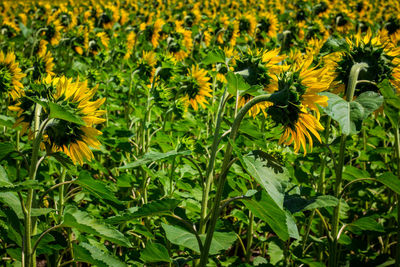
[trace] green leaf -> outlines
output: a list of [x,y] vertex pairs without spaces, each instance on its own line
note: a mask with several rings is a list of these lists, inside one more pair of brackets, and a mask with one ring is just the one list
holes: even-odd
[[19,219],[23,219],[24,218],[20,202],[19,198],[18,198],[16,193],[12,192],[0,192],[0,201],[12,209],[18,217]]
[[15,151],[14,145],[11,143],[0,143],[0,161],[4,158],[9,154],[14,151]]
[[62,106],[56,103],[50,102],[48,103],[50,110],[50,118],[60,119],[80,125],[86,125],[84,121],[77,115],[72,112],[65,107]]
[[161,200],[156,200],[146,204],[141,207],[133,207],[130,211],[126,212],[121,215],[111,217],[106,220],[107,223],[116,224],[121,223],[137,218],[153,216],[160,216],[167,213],[170,213],[179,205],[181,201],[174,199],[163,199]]
[[123,202],[118,199],[115,195],[115,193],[108,188],[105,182],[93,179],[88,171],[84,171],[80,173],[78,179],[74,182],[79,185],[83,188],[84,192],[85,191],[101,200],[103,199],[111,201],[118,204],[122,204]]
[[[188,248],[200,254],[199,246],[195,235],[187,230],[174,226],[169,225],[162,223],[162,226],[166,234],[167,239],[172,243],[178,245]],[[231,232],[214,232],[214,233],[210,248],[210,255],[218,254],[222,250],[227,250],[235,241],[237,237],[235,233]],[[203,244],[206,237],[206,233],[199,236]]]
[[312,210],[317,208],[330,207],[337,206],[339,201],[338,200],[338,199],[332,196],[326,195],[318,196],[307,199],[297,194],[293,195],[287,195],[285,198],[285,204],[284,202],[285,208],[286,208],[292,213],[294,213],[306,210]]
[[[251,175],[265,190],[268,194],[275,202],[278,207],[283,208],[283,201],[284,201],[286,185],[288,180],[288,174],[285,168],[278,163],[274,158],[266,153],[262,154],[262,151],[254,151],[249,154],[240,158],[243,166],[249,175]],[[268,159],[267,154],[269,157]]]
[[82,262],[88,263],[100,267],[125,267],[129,266],[122,262],[114,256],[109,253],[91,245],[87,243],[82,243],[78,244],[73,244],[74,255],[77,261]]
[[226,77],[227,81],[228,91],[231,95],[236,96],[237,92],[239,92],[239,95],[243,92],[249,89],[250,87],[250,85],[246,83],[242,75],[234,73],[230,71],[231,72],[228,72]]
[[6,186],[6,187],[13,186],[13,184],[9,181],[8,176],[4,168],[0,165],[0,188]]
[[387,116],[394,127],[398,127],[400,120],[400,98],[396,95],[395,90],[393,86],[388,80],[384,80],[382,83],[378,84],[380,91],[384,97],[384,111]]
[[110,241],[125,247],[131,247],[129,240],[120,232],[113,227],[102,223],[93,218],[88,212],[80,211],[77,207],[71,206],[67,206],[65,209],[63,219],[63,225],[69,227],[75,228],[81,232],[87,233],[102,237]]
[[7,185],[5,184],[2,185],[2,183],[0,180],[0,192],[8,192],[12,191],[16,192],[32,188],[37,189],[38,189],[41,187],[38,181],[34,180],[28,180],[26,181],[25,181],[13,184],[13,183]]
[[147,243],[146,247],[141,251],[140,255],[140,259],[147,263],[164,262],[171,262],[171,258],[169,256],[168,251],[162,244],[154,243]]
[[321,53],[330,53],[344,50],[347,46],[345,39],[331,36],[327,40],[323,45],[321,49]]
[[381,232],[385,232],[385,231],[382,225],[377,222],[376,220],[378,216],[371,216],[367,217],[364,217],[359,219],[352,223],[348,226],[349,230],[353,232],[354,233],[358,234],[362,231],[370,231]]
[[377,178],[378,181],[382,183],[395,192],[395,193],[400,194],[400,179],[395,175],[391,172],[386,172]]
[[135,161],[119,168],[120,169],[128,169],[137,167],[156,161],[164,159],[171,157],[174,157],[180,155],[190,155],[191,151],[190,150],[182,151],[178,152],[178,151],[173,150],[168,152],[164,153],[152,151],[145,154],[142,158]]
[[273,231],[277,234],[279,238],[285,241],[289,239],[290,236],[288,228],[287,217],[286,212],[276,204],[276,203],[264,190],[256,194],[255,198],[251,199],[243,199],[242,201],[249,210],[257,217],[261,219],[269,225]]
[[326,92],[320,94],[323,95],[328,96],[328,106],[323,108],[327,115],[339,123],[342,133],[347,135],[351,135],[355,134],[361,130],[363,120],[369,116],[370,114],[381,106],[383,102],[383,98],[378,94],[374,92],[364,92],[354,101],[349,102],[334,94]]
[[223,51],[219,50],[212,50],[214,51],[210,51],[205,58],[206,59],[203,59],[202,63],[206,65],[218,63],[225,63],[225,55]]
[[12,128],[15,122],[15,119],[12,117],[7,116],[3,115],[0,115],[0,126],[5,126],[11,128]]

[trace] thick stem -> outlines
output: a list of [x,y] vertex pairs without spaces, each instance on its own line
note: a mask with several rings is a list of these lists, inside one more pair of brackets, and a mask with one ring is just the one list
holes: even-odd
[[[398,194],[396,194],[397,202],[397,238],[395,266],[400,267],[400,224],[399,226],[400,218],[400,198]],[[395,143],[397,166],[397,174],[400,180],[400,141],[399,126],[395,127]]]
[[[338,234],[339,222],[340,200],[339,198],[339,203],[335,208],[333,213],[332,222],[331,236],[332,238],[331,249],[329,257],[329,266],[334,267],[338,266],[339,262],[338,242],[337,238]],[[347,134],[342,134],[340,144],[339,158],[337,163],[335,172],[336,176],[334,191],[334,195],[338,198],[342,190],[342,176],[344,163],[345,153],[345,143],[347,138]],[[363,63],[356,63],[352,66],[349,77],[348,84],[346,92],[346,101],[351,102],[354,96],[355,91],[360,71],[367,68],[369,64]]]
[[211,217],[207,231],[206,239],[204,244],[204,248],[201,254],[200,263],[200,267],[205,267],[208,261],[209,250],[210,248],[217,220],[219,216],[220,210],[219,208],[225,182],[229,168],[233,149],[231,142],[234,142],[238,133],[239,128],[240,124],[244,117],[251,108],[258,103],[267,101],[271,98],[269,94],[267,95],[257,96],[244,105],[237,115],[235,119],[231,128],[230,141],[227,145],[225,154],[217,187],[216,195],[213,204],[212,213]]
[[206,179],[203,190],[201,209],[201,214],[199,230],[199,234],[204,234],[206,227],[206,220],[208,204],[209,194],[211,186],[213,179],[213,175],[212,175],[215,163],[215,160],[218,149],[219,139],[219,134],[221,125],[225,99],[226,89],[223,95],[219,106],[217,118],[211,150],[210,158],[208,163],[205,177]]
[[60,222],[62,217],[64,206],[64,196],[65,182],[66,172],[66,168],[62,168],[60,179],[60,184],[61,184],[59,188],[59,204],[58,211],[59,209],[59,214]]

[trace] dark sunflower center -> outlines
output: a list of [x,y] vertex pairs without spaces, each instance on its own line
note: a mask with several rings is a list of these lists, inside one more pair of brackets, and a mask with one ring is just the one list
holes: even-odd
[[147,26],[146,27],[143,34],[144,34],[144,36],[147,41],[151,41],[151,39],[153,35],[154,31],[154,27],[151,25]]
[[326,3],[324,2],[320,2],[320,3],[314,6],[314,12],[317,16],[318,15],[326,11],[328,7]]
[[190,79],[185,82],[182,88],[182,91],[184,95],[189,95],[187,96],[191,99],[194,99],[198,94],[200,90],[200,86],[196,80],[194,79]]
[[58,147],[67,146],[77,141],[81,141],[83,136],[84,136],[84,132],[81,130],[79,125],[61,120],[56,119],[52,123],[47,126],[46,132],[49,138],[50,144]]
[[0,65],[0,92],[7,92],[12,85],[12,75],[7,65],[1,64]]
[[60,14],[60,19],[61,23],[64,27],[68,26],[71,22],[71,18],[70,18],[69,14],[65,13],[61,13],[63,14]]
[[[379,83],[385,79],[391,79],[393,67],[392,58],[386,54],[383,48],[372,47],[372,45],[362,45],[354,48],[349,54],[347,54],[341,58],[343,59],[338,63],[338,80],[343,81],[347,88],[348,78],[353,64],[358,63],[364,62],[368,64],[368,68],[366,70],[362,70],[359,74],[358,80],[367,80]],[[357,89],[355,95],[358,95],[366,91],[375,91],[378,89],[372,84],[366,83],[362,83],[357,85]]]
[[250,28],[250,22],[246,19],[240,19],[239,22],[239,28],[240,32],[247,32]]
[[341,27],[345,26],[348,22],[348,21],[342,14],[338,14],[340,15],[337,15],[335,19],[337,26]]
[[140,74],[147,77],[150,77],[152,71],[152,67],[146,63],[142,62],[143,63],[140,63],[138,67],[139,71]]
[[56,31],[55,27],[52,25],[48,25],[47,27],[46,34],[45,34],[47,38],[47,40],[48,40],[52,39],[55,35]]
[[301,112],[300,108],[302,95],[306,92],[306,87],[302,83],[298,72],[293,73],[289,72],[279,79],[278,85],[279,91],[275,94],[278,96],[274,98],[274,105],[269,108],[267,112],[276,123],[294,128],[299,118]]
[[262,19],[259,24],[258,28],[259,28],[261,32],[265,32],[266,33],[270,30],[271,24],[267,19]]
[[268,68],[263,65],[262,60],[260,57],[250,57],[237,61],[237,65],[235,69],[236,71],[241,73],[248,84],[253,86],[256,85],[263,86],[263,87],[267,86],[270,82],[270,77],[268,74]]

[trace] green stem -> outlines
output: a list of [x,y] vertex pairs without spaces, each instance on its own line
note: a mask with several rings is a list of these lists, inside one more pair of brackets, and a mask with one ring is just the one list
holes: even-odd
[[208,261],[208,257],[211,244],[217,220],[219,216],[220,210],[219,208],[222,196],[223,190],[227,175],[230,165],[233,148],[231,142],[234,142],[238,133],[239,128],[240,124],[244,117],[251,108],[258,103],[267,101],[271,98],[269,94],[265,95],[258,96],[246,103],[238,113],[235,119],[231,128],[230,141],[227,145],[223,162],[220,175],[218,181],[217,189],[215,197],[213,203],[212,213],[208,228],[207,229],[207,233],[203,251],[201,252],[200,263],[200,267],[205,267]]
[[249,219],[249,223],[247,231],[247,236],[246,253],[246,263],[249,263],[250,259],[250,258],[252,254],[251,248],[253,239],[253,229],[254,219],[254,215],[250,210]]
[[[395,266],[400,267],[400,224],[399,226],[400,218],[400,198],[398,194],[396,194],[397,202],[397,238]],[[400,180],[400,139],[399,128],[397,125],[395,128],[395,144],[397,163],[396,161],[397,167],[397,174]]]
[[217,118],[211,150],[211,153],[206,172],[205,176],[206,180],[204,186],[202,198],[201,209],[201,214],[199,230],[199,234],[204,234],[206,227],[206,220],[208,204],[210,190],[213,179],[213,175],[212,175],[215,163],[215,160],[218,149],[219,139],[219,134],[221,125],[225,99],[226,90],[225,90],[220,102],[218,112]]
[[[337,240],[339,224],[340,198],[339,203],[335,208],[333,213],[331,235],[332,238],[330,255],[329,256],[329,266],[334,267],[338,266],[340,257],[338,249],[338,240]],[[335,172],[336,176],[334,191],[335,198],[336,196],[338,199],[342,190],[342,176],[344,163],[347,134],[342,134],[340,142],[340,146],[339,157]],[[351,102],[354,96],[358,78],[360,71],[367,68],[369,64],[363,63],[355,63],[352,67],[350,73],[348,82],[348,86],[346,92],[346,101]]]
[[64,206],[64,196],[65,182],[66,172],[66,168],[62,168],[61,173],[60,179],[59,183],[61,184],[59,188],[59,204],[58,211],[59,209],[59,214],[60,222],[62,217]]

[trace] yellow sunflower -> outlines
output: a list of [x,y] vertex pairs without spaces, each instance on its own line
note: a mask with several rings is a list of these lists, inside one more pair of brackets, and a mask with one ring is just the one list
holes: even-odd
[[58,21],[54,15],[53,15],[48,17],[46,29],[43,33],[43,34],[48,42],[49,41],[51,45],[54,45],[52,46],[59,44],[59,43],[61,39],[61,31],[63,28],[59,20]]
[[11,97],[14,100],[23,95],[23,86],[20,80],[27,75],[23,73],[19,67],[19,63],[15,61],[16,58],[14,52],[9,52],[5,54],[0,50],[0,92],[7,92]]
[[51,52],[47,50],[47,41],[43,40],[42,40],[39,45],[38,51],[35,58],[33,60],[33,69],[32,76],[34,80],[37,80],[48,75],[53,76],[56,74],[53,72],[54,64],[54,59],[52,56]]
[[[63,152],[71,158],[73,162],[82,165],[85,160],[92,160],[93,154],[89,147],[100,148],[100,143],[96,138],[103,133],[95,128],[95,125],[106,121],[99,116],[104,115],[105,111],[97,109],[104,103],[105,98],[101,98],[94,101],[91,101],[97,90],[97,87],[90,89],[87,85],[87,81],[82,82],[78,80],[75,82],[63,76],[59,78],[53,78],[49,75],[38,84],[41,88],[40,92],[26,92],[32,97],[47,95],[49,101],[57,104],[80,118],[81,122],[80,124],[60,119],[54,119],[50,120],[44,132],[42,148],[45,147],[48,152]],[[21,98],[17,105],[10,107],[10,110],[18,112],[15,126],[21,125],[23,128],[22,133],[30,128],[32,119],[32,107],[34,104],[30,99]],[[47,113],[48,109],[43,111]]]
[[[321,140],[318,131],[323,130],[323,128],[319,121],[320,116],[317,105],[323,106],[327,106],[328,98],[317,93],[328,90],[330,84],[333,79],[333,75],[328,66],[319,69],[312,65],[313,59],[312,54],[307,56],[300,57],[294,62],[288,70],[281,73],[278,77],[277,83],[271,85],[269,90],[276,92],[276,97],[274,97],[273,104],[268,108],[267,113],[278,125],[283,125],[284,131],[278,143],[288,145],[294,143],[294,151],[297,153],[302,147],[305,155],[307,152],[307,139],[309,149],[312,150],[313,142],[311,134],[315,136],[319,142]],[[314,110],[316,117],[309,112]]]
[[359,72],[358,80],[366,80],[373,83],[359,83],[356,88],[355,97],[365,91],[377,91],[378,89],[374,83],[377,84],[387,78],[393,84],[398,92],[400,92],[400,48],[384,35],[382,37],[379,33],[374,37],[369,29],[363,36],[360,32],[350,38],[345,38],[349,48],[345,52],[335,53],[329,56],[328,66],[336,72],[336,77],[331,86],[335,91],[343,92],[347,85],[351,69],[354,64],[363,62],[368,64],[368,68]]
[[[244,76],[245,81],[251,86],[257,86],[262,87],[263,90],[267,91],[276,86],[277,81],[276,76],[286,67],[281,65],[286,57],[282,55],[279,55],[279,49],[276,49],[268,51],[252,51],[250,49],[234,62],[236,62],[235,71],[239,73],[245,72],[249,74]],[[249,115],[255,117],[261,110],[266,116],[265,112],[270,104],[269,102],[262,102],[252,107],[249,111]],[[238,102],[239,109],[254,97],[248,94],[244,94],[239,97]]]
[[182,81],[180,91],[182,95],[181,100],[184,104],[186,110],[190,104],[196,112],[197,111],[199,103],[204,109],[207,102],[206,97],[212,97],[211,92],[211,88],[210,77],[207,77],[207,70],[201,69],[197,66],[193,66],[188,72],[187,77]]

